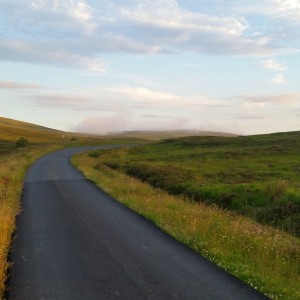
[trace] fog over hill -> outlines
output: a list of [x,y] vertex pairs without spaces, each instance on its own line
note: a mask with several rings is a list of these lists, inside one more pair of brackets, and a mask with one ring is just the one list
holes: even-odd
[[20,137],[26,138],[33,142],[41,142],[60,141],[64,138],[80,137],[97,138],[136,138],[154,140],[173,138],[191,136],[237,136],[236,134],[208,131],[189,130],[145,131],[147,130],[139,131],[131,131],[113,132],[105,134],[101,134],[99,129],[99,134],[95,134],[71,132],[67,132],[21,121],[0,117],[0,140],[14,141]]

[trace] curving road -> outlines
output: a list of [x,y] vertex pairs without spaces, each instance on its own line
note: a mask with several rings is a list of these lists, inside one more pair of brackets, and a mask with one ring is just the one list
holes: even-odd
[[18,219],[16,236],[11,257],[13,263],[9,279],[8,299],[32,300],[121,299],[236,299],[266,299],[262,295],[208,261],[177,242],[143,218],[120,204],[83,177],[69,162],[70,156],[87,148],[74,148],[56,152],[42,157],[30,169],[25,180],[23,199],[23,209]]

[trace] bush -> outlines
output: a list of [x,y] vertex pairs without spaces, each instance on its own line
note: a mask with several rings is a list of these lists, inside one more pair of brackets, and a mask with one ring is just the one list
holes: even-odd
[[187,192],[184,187],[187,183],[191,181],[192,177],[191,173],[187,170],[182,169],[178,167],[170,165],[166,166],[155,165],[142,163],[131,164],[133,165],[126,164],[125,171],[128,175],[136,177],[145,182],[147,182],[153,186],[158,188],[162,188],[168,191],[173,194],[179,194]]
[[29,141],[25,138],[22,137],[20,138],[16,141],[16,146],[17,148],[26,147],[28,145]]
[[283,196],[287,191],[289,187],[289,182],[285,180],[284,180],[276,179],[278,180],[273,180],[269,182],[266,186],[265,191],[268,196],[269,196],[271,201],[273,202],[277,200]]

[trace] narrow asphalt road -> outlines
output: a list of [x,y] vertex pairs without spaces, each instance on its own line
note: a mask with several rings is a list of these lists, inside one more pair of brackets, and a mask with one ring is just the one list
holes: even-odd
[[177,242],[143,218],[120,204],[83,177],[69,162],[69,158],[83,148],[75,148],[59,151],[42,157],[30,169],[25,180],[23,199],[23,209],[18,219],[16,235],[11,257],[13,263],[9,279],[8,299],[32,300],[39,299],[71,300],[108,299],[222,299],[266,299],[262,295],[208,261]]

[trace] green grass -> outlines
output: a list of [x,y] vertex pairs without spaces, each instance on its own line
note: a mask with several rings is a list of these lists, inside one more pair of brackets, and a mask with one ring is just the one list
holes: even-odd
[[270,225],[298,236],[300,235],[300,132],[292,132],[244,137],[190,137],[163,141],[127,150],[122,149],[106,152],[97,151],[91,155],[98,156],[98,160],[110,167],[121,170],[127,174],[135,177],[154,186],[165,190],[174,195],[183,195],[193,201],[216,205],[221,208],[237,212],[252,218],[260,223]]
[[[191,247],[194,251],[203,255],[218,265],[273,299],[300,299],[300,291],[299,287],[300,275],[299,265],[300,257],[300,243],[299,239],[277,229],[259,224],[248,218],[229,211],[224,210],[214,205],[210,205],[200,202],[193,202],[181,196],[173,196],[161,189],[154,188],[147,183],[126,174],[119,169],[115,169],[107,166],[107,159],[114,156],[115,162],[120,161],[125,164],[129,153],[144,153],[149,146],[128,150],[112,151],[94,151],[77,155],[71,160],[85,175],[115,198],[133,210],[143,215],[165,231],[181,242]],[[154,150],[157,145],[153,145],[149,148]],[[157,153],[158,156],[163,156],[163,153]]]

